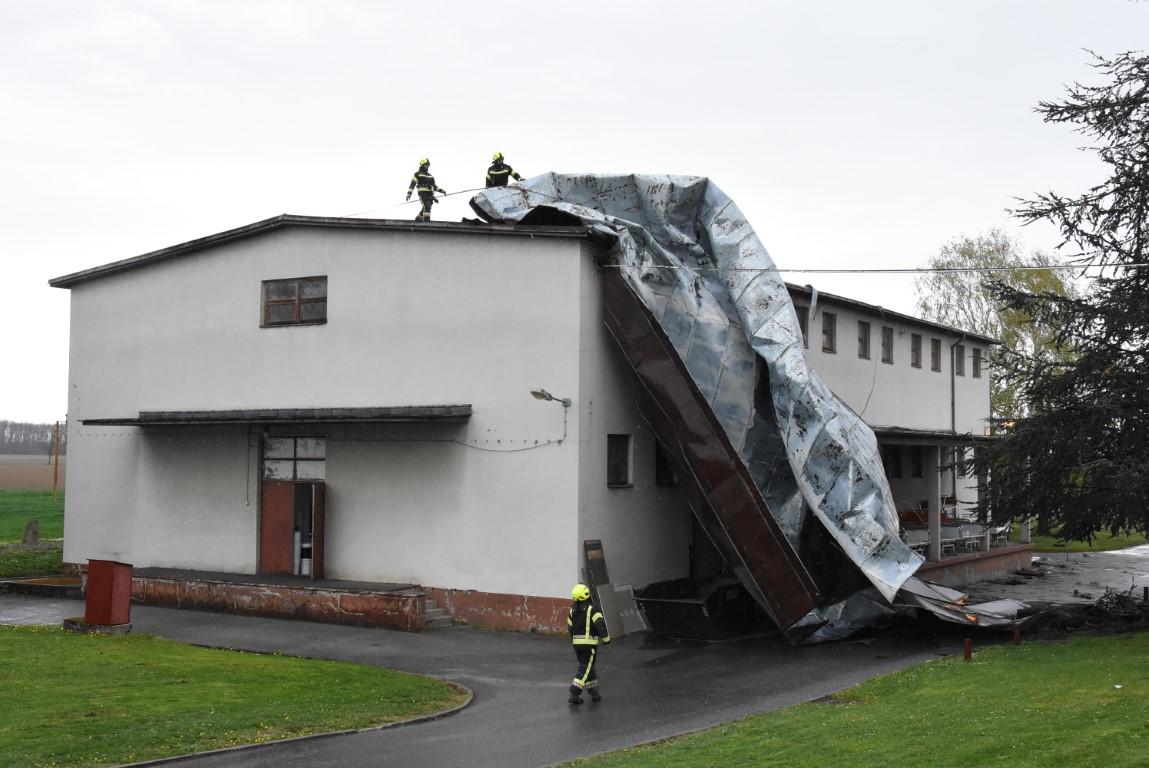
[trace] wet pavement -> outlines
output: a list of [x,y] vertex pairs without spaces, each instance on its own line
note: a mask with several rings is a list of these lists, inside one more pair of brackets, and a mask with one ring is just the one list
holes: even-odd
[[[867,679],[960,649],[960,640],[883,636],[795,649],[775,634],[724,643],[646,642],[638,636],[619,639],[600,654],[602,703],[570,707],[565,692],[576,665],[568,641],[562,638],[459,627],[416,633],[132,606],[133,630],[203,645],[346,660],[438,676],[465,685],[474,692],[473,704],[448,718],[388,729],[178,760],[180,766],[306,767],[311,768],[389,765],[495,767],[545,765],[662,738],[822,697]],[[0,595],[0,623],[59,624],[63,618],[83,614],[82,601]]]
[[[437,676],[465,685],[475,693],[472,705],[447,718],[376,731],[263,746],[244,751],[186,757],[172,764],[182,766],[349,768],[376,765],[497,767],[542,766],[671,736],[822,697],[879,675],[960,650],[961,632],[894,632],[808,647],[791,647],[776,633],[716,644],[648,640],[640,635],[624,638],[604,649],[600,656],[603,702],[574,708],[564,703],[575,660],[564,638],[459,627],[416,633],[132,606],[133,629],[196,644],[351,661]],[[1149,586],[1149,549],[1149,545],[1119,552],[1044,556],[1040,575],[979,584],[969,590],[976,599],[1010,597],[1035,602],[1092,602],[1108,588],[1121,591]],[[83,602],[0,594],[0,623],[59,625],[63,618],[83,614]],[[975,642],[993,642],[1000,638],[988,632]]]
[[1149,544],[1108,552],[1084,553],[1041,553],[1034,569],[1043,575],[1037,576],[1016,576],[970,585],[964,588],[975,601],[1008,598],[1034,603],[1092,603],[1104,595],[1107,588],[1116,592],[1133,592],[1132,596],[1139,599],[1143,596],[1145,587],[1149,587]]

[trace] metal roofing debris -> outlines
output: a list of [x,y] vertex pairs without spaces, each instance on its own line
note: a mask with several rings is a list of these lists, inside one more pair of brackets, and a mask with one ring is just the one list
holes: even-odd
[[[578,221],[613,242],[603,260],[606,322],[634,370],[644,396],[644,413],[672,455],[696,516],[751,593],[794,641],[840,638],[890,611],[895,596],[924,560],[900,541],[898,521],[873,431],[825,385],[806,360],[799,323],[789,292],[761,242],[733,201],[705,177],[627,175],[551,174],[530,178],[518,186],[481,191],[470,204],[482,216],[493,223]],[[917,604],[953,619],[944,602],[924,597],[916,579],[911,593]],[[856,568],[843,567],[842,552]]]

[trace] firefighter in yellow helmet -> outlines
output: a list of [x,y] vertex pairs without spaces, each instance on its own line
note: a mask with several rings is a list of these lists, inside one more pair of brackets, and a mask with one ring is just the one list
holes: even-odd
[[416,217],[415,221],[430,221],[431,206],[436,202],[434,195],[436,191],[446,195],[446,191],[436,185],[434,177],[430,172],[430,159],[421,157],[418,169],[413,176],[406,195],[406,200],[411,200],[412,190],[417,191],[421,204],[421,209]]
[[487,172],[485,185],[487,188],[496,187],[506,187],[511,176],[518,182],[522,178],[512,167],[505,163],[504,157],[501,152],[494,152],[492,159],[492,163],[489,167]]
[[609,644],[611,641],[603,615],[592,602],[590,590],[585,584],[579,583],[572,590],[572,605],[568,617],[568,629],[578,664],[577,672],[570,685],[568,703],[574,705],[582,704],[581,694],[585,689],[594,703],[602,700],[598,688],[597,665],[596,660],[599,643]]

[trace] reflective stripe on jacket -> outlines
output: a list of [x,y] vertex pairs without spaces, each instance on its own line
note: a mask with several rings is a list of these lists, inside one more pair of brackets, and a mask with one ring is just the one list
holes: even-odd
[[428,172],[417,171],[414,175],[409,185],[409,189],[415,189],[420,193],[432,193],[437,189],[434,176]]
[[521,176],[515,172],[511,166],[501,162],[490,165],[486,177],[486,187],[507,186],[509,176],[513,176],[517,180],[521,180]]
[[568,629],[574,646],[597,646],[600,642],[600,638],[609,642],[609,637],[603,615],[589,600],[577,602],[573,604],[568,615]]

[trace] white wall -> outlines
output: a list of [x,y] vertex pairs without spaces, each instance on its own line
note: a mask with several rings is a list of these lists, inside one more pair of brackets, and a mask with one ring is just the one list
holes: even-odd
[[[142,564],[253,571],[256,528],[246,502],[246,436],[218,431],[218,444],[180,438],[188,454],[133,428],[78,427],[81,419],[135,417],[140,410],[211,410],[289,407],[311,408],[471,403],[474,413],[467,424],[450,427],[452,443],[329,443],[330,531],[328,573],[331,577],[413,581],[430,585],[564,597],[576,562],[578,418],[571,418],[563,445],[534,446],[562,436],[559,408],[530,398],[528,391],[541,385],[557,393],[578,391],[581,243],[575,240],[482,235],[292,228],[78,285],[72,291],[70,443],[65,556],[70,561],[104,555]],[[328,323],[319,326],[259,328],[261,280],[328,275]],[[189,478],[215,478],[195,510],[165,508],[200,484]],[[222,548],[204,548],[204,530],[216,530]],[[186,475],[169,473],[184,458],[197,467]],[[436,430],[444,425],[406,425],[405,430]]]
[[[950,347],[960,336],[912,324],[820,298],[809,329],[807,355],[812,366],[836,394],[861,415],[873,427],[898,427],[928,430],[951,430],[951,376]],[[965,347],[965,376],[954,376],[956,400],[956,432],[984,435],[989,414],[989,368],[983,364],[981,378],[973,378],[972,349],[981,348],[984,362],[989,352],[985,345],[967,339],[963,343]],[[826,311],[837,314],[837,347],[834,353],[822,352],[823,315]],[[858,358],[858,320],[870,322],[870,360]],[[881,361],[882,326],[894,328],[894,352],[892,365]],[[932,337],[942,340],[942,371],[931,371],[930,345]],[[920,368],[911,367],[911,335],[915,333],[922,335],[922,364]]]
[[[638,410],[635,384],[624,357],[603,324],[601,277],[589,253],[583,260],[582,282],[583,306],[580,400],[578,411],[581,423],[578,552],[579,564],[583,562],[582,541],[589,539],[600,539],[612,584],[642,588],[653,582],[690,576],[691,514],[684,495],[677,487],[660,487],[655,484],[655,437]],[[631,438],[631,488],[612,488],[607,485],[607,434],[629,434]]]

